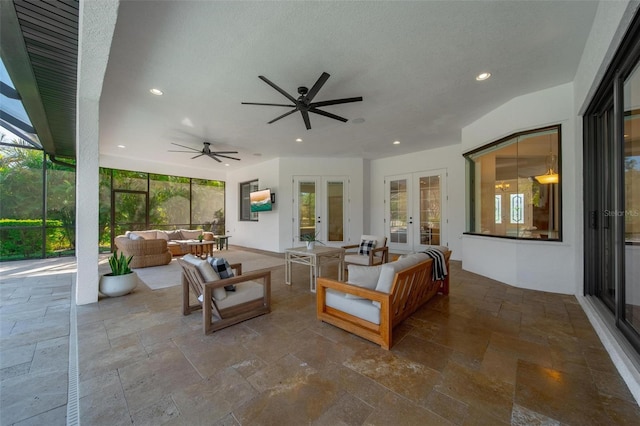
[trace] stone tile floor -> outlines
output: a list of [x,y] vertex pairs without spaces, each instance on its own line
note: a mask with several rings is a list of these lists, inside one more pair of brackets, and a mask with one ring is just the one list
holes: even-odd
[[[451,295],[434,299],[394,330],[394,345],[390,352],[315,319],[315,296],[308,291],[308,269],[295,264],[293,286],[284,285],[284,267],[272,271],[272,313],[204,337],[199,315],[181,316],[179,286],[153,292],[142,284],[132,294],[77,307],[81,423],[92,425],[144,424],[149,425],[450,425],[539,425],[583,425],[640,424],[640,410],[574,297],[514,288],[461,270],[460,262],[451,262]],[[36,265],[32,271],[0,281],[1,362],[1,424],[65,424],[67,383],[70,275]]]

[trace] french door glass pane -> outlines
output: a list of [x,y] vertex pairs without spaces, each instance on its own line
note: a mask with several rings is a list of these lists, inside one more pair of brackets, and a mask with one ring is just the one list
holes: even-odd
[[440,181],[440,176],[427,176],[419,178],[420,210],[420,244],[425,245],[440,245],[441,218]]
[[316,235],[316,229],[315,221],[316,211],[316,185],[315,181],[299,181],[299,192],[298,196],[299,204],[298,218],[300,239],[302,242],[302,237],[306,235]]
[[329,181],[327,184],[327,218],[328,222],[327,237],[328,241],[344,241],[344,183],[341,181]]
[[390,243],[407,243],[407,219],[408,215],[407,206],[407,179],[391,180],[390,183],[390,192],[389,196],[390,204]]
[[625,319],[636,331],[640,331],[640,73],[637,67],[626,80],[624,86],[624,143],[623,150],[624,208],[624,212],[616,212],[618,216],[624,214],[625,260]]

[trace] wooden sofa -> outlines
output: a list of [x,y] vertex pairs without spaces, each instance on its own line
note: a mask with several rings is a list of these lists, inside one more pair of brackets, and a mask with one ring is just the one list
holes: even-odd
[[[349,282],[340,282],[332,279],[317,277],[317,318],[375,343],[388,350],[392,345],[392,334],[393,328],[411,315],[438,292],[447,295],[449,291],[449,275],[439,282],[433,279],[433,259],[421,252],[400,260],[382,265],[369,267],[353,265],[349,265]],[[443,251],[445,264],[448,272],[451,250]]]
[[[271,271],[242,274],[242,267],[239,263],[230,265],[234,272],[234,277],[223,279],[219,279],[207,261],[191,255],[187,255],[177,260],[183,270],[182,279],[182,305],[183,315],[188,315],[197,310],[202,310],[203,332],[207,334],[263,314],[270,313],[271,287]],[[235,285],[235,291],[225,291],[225,287]]]

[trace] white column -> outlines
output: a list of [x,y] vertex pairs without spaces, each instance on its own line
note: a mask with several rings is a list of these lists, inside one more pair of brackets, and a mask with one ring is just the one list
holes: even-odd
[[95,303],[98,299],[98,286],[99,282],[98,265],[99,159],[99,101],[117,16],[119,0],[99,1],[81,0],[79,6],[79,38],[77,88],[76,139],[76,252],[77,259],[76,304]]

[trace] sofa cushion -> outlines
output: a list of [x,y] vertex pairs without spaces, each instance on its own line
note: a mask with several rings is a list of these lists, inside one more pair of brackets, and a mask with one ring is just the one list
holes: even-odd
[[[363,266],[350,264],[348,267],[348,279],[347,283],[360,287],[367,288],[373,290],[375,289],[380,275],[381,265],[375,266]],[[347,293],[345,297],[351,299],[363,299],[362,297],[353,295]]]
[[371,300],[361,299],[353,299],[347,298],[345,293],[340,292],[333,289],[326,289],[326,305],[333,308],[378,325],[380,324],[380,308],[374,305]]
[[202,235],[203,230],[187,230],[181,229],[180,231],[182,238],[180,239],[198,239],[199,236]]
[[157,232],[156,238],[159,239],[163,239],[169,241],[169,239],[167,231],[159,230]]
[[169,240],[178,240],[182,239],[182,235],[180,231],[178,230],[174,230],[172,231],[166,231],[167,236]]
[[[157,239],[157,231],[155,230],[146,230],[144,231],[131,231],[130,234],[134,234],[143,238],[144,239],[148,240],[153,239]],[[130,238],[131,240],[131,235]]]
[[[199,258],[199,257],[189,254],[187,254],[181,259],[196,266],[202,277],[205,282],[209,282],[218,281],[219,279],[218,275],[207,261]],[[213,288],[213,296],[216,301],[220,301],[224,300],[227,296],[226,292],[224,288]],[[201,303],[203,301],[202,294],[198,296],[198,299]]]
[[374,240],[367,240],[363,239],[360,244],[359,247],[358,254],[361,255],[366,255],[368,256],[371,251],[376,247],[376,241]]
[[423,253],[417,253],[409,255],[405,258],[381,265],[381,271],[375,290],[386,293],[390,293],[396,273],[400,271],[430,258],[429,256]]
[[129,233],[128,236],[130,240],[142,240],[145,239],[141,236],[135,233]]

